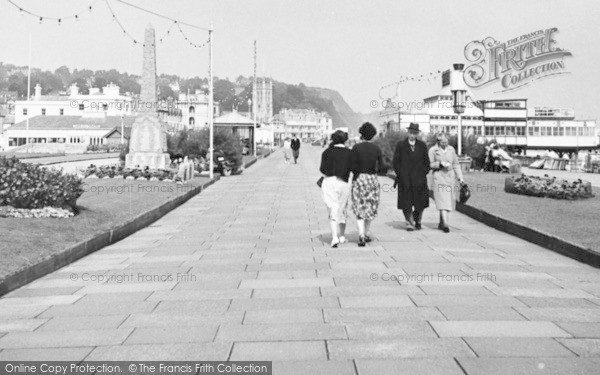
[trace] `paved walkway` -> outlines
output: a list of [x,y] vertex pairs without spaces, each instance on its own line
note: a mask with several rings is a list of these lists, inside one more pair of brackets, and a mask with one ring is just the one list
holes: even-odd
[[[330,250],[326,212],[315,184],[320,148],[304,145],[299,165],[285,165],[280,151],[251,167],[243,175],[225,178],[150,227],[24,287],[0,299],[0,360],[52,359],[71,360],[274,360],[274,374],[499,374],[598,374],[600,363],[600,271],[489,228],[455,212],[450,235],[437,231],[436,211],[427,209],[422,232],[406,233],[395,205],[395,192],[383,193],[380,214],[373,227],[375,242],[358,249],[354,219],[349,226],[351,243]],[[382,178],[383,190],[390,189],[390,181]]]

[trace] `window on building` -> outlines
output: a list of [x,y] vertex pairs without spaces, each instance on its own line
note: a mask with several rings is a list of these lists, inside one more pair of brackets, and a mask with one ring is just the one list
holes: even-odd
[[552,135],[554,136],[558,136],[558,127],[553,127],[552,130]]
[[189,120],[189,125],[193,125],[191,126],[195,125],[195,121],[194,117],[190,117]]
[[79,104],[78,108],[79,108],[80,111],[83,111],[85,107],[84,104]]
[[46,109],[44,108],[41,109],[41,114],[44,115],[46,115]]
[[190,106],[189,109],[189,113],[191,114],[195,113],[195,108],[194,106]]
[[23,115],[26,116],[27,116],[28,112],[28,109],[27,108],[23,108]]
[[60,115],[64,115],[64,109],[62,108],[59,110],[60,114]]

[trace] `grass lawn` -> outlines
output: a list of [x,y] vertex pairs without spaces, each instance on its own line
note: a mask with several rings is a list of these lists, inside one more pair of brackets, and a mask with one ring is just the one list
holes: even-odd
[[47,218],[32,219],[0,218],[0,279],[30,264],[34,264],[47,257],[60,252],[77,243],[89,239],[156,207],[177,196],[181,195],[206,182],[209,179],[200,177],[181,185],[165,182],[136,181],[121,179],[85,179],[84,193],[77,202],[80,213],[72,218],[61,219]]
[[18,159],[32,159],[37,158],[54,157],[63,156],[66,154],[46,153],[22,153],[6,151],[4,152],[0,152],[0,156],[12,157],[14,156]]
[[[467,204],[503,218],[558,237],[600,252],[600,239],[598,223],[598,216],[600,212],[600,193],[597,188],[592,187],[595,197],[587,199],[573,201],[534,197],[505,193],[504,188],[504,182],[506,177],[515,175],[478,172],[464,174],[465,180],[472,189],[472,195]],[[548,176],[552,176],[552,171],[547,171]]]
[[89,154],[82,154],[54,155],[48,155],[44,157],[36,157],[32,159],[26,156],[19,157],[17,156],[20,160],[27,162],[39,164],[50,164],[67,162],[89,160],[92,165],[94,159],[99,159],[118,158],[120,153],[91,153]]

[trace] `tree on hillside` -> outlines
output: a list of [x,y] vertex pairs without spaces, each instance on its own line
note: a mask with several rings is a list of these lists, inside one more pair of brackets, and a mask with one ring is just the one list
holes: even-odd
[[189,90],[190,93],[195,93],[196,90],[203,89],[207,84],[208,86],[208,81],[207,79],[203,79],[196,76],[197,77],[186,79],[181,79],[180,82],[180,88],[181,92],[185,93]]
[[232,110],[235,100],[235,86],[232,82],[225,80],[219,80],[214,83],[214,100],[219,102],[222,110]]
[[158,98],[164,100],[165,100],[169,98],[175,98],[175,94],[174,92],[169,85],[168,82],[162,81],[164,82],[159,82],[158,89]]
[[122,93],[128,93],[126,92],[132,93],[139,94],[141,90],[141,86],[138,81],[138,76],[133,75],[125,74],[122,78],[119,85]]
[[58,77],[61,81],[64,88],[65,87],[66,88],[71,80],[71,73],[68,67],[63,65],[54,71],[54,75]]
[[13,74],[8,77],[8,90],[17,92],[19,97],[26,97],[27,93],[27,76],[19,72]]
[[80,77],[73,80],[69,83],[69,86],[71,86],[75,83],[79,89],[79,93],[82,94],[88,94],[89,92],[89,88],[88,83],[86,79],[82,77]]
[[98,88],[103,88],[108,85],[109,82],[103,77],[101,76],[95,76],[93,80],[93,87]]

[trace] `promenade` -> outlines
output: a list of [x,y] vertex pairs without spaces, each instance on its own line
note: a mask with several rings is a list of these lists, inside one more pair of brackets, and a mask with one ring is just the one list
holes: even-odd
[[490,228],[456,212],[451,214],[449,235],[437,230],[437,212],[433,206],[425,211],[422,231],[406,233],[390,180],[382,177],[382,200],[379,215],[372,228],[374,241],[363,248],[356,247],[357,235],[354,215],[349,214],[348,243],[331,250],[327,214],[316,183],[321,148],[303,144],[298,165],[285,165],[280,150],[253,165],[241,175],[224,178],[151,226],[121,241],[0,298],[0,360],[273,360],[275,374],[424,374],[431,375],[598,374],[600,367],[600,270]]

